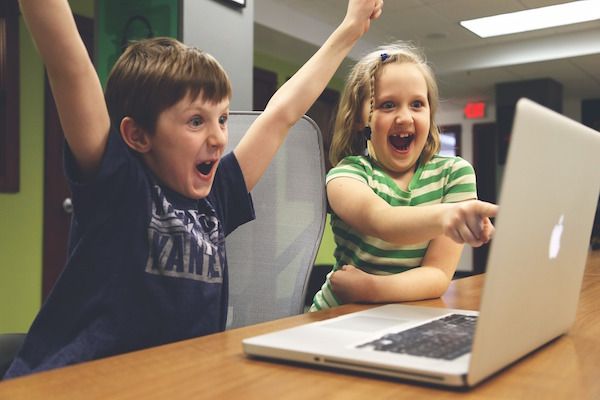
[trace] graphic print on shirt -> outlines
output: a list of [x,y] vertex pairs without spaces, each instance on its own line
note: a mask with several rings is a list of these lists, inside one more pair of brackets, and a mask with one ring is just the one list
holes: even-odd
[[148,228],[149,250],[145,271],[152,274],[167,276],[175,278],[189,279],[211,283],[223,283],[222,267],[224,258],[224,246],[219,246],[224,240],[219,230],[219,222],[216,215],[208,215],[197,210],[183,210],[175,209],[162,192],[159,187],[155,186],[154,200],[152,206],[152,218]]

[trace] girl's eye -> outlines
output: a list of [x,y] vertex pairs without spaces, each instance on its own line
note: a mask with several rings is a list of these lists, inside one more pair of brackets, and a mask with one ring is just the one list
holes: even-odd
[[223,115],[219,117],[219,124],[224,125],[226,124],[228,119],[228,115]]
[[394,107],[394,103],[390,101],[385,101],[387,102],[384,102],[379,106],[383,109],[392,109]]
[[424,107],[424,102],[420,101],[422,100],[417,100],[413,102],[412,101],[411,106],[412,108],[417,109]]
[[201,118],[197,116],[192,118],[191,118],[189,122],[189,125],[195,128],[199,127],[201,126],[203,122],[202,118]]

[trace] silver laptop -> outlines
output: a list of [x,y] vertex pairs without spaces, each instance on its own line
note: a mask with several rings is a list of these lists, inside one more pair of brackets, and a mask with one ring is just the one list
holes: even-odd
[[592,225],[600,188],[600,133],[526,99],[521,99],[517,104],[509,152],[501,190],[499,213],[495,221],[496,233],[491,245],[479,312],[396,304],[386,305],[243,340],[243,348],[248,355],[331,367],[450,386],[470,387],[567,331],[574,321],[587,255]]

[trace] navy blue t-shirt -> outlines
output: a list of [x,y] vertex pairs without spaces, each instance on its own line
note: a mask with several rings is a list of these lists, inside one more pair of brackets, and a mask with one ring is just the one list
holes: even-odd
[[232,152],[222,157],[209,197],[199,200],[188,199],[158,184],[144,165],[128,148],[117,132],[112,130],[98,175],[90,182],[78,182],[74,159],[67,148],[65,162],[73,198],[74,211],[69,242],[69,254],[66,267],[33,323],[21,350],[5,376],[12,377],[221,331],[225,329],[228,294],[227,268],[224,237],[240,225],[254,219],[254,210],[238,163]]

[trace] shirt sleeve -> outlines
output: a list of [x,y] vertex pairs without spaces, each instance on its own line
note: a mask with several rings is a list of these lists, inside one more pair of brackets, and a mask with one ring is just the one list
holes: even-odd
[[477,198],[476,179],[475,171],[469,162],[459,157],[456,157],[455,162],[452,164],[448,181],[444,191],[444,196],[442,202],[457,202],[475,199]]
[[244,177],[238,162],[232,151],[221,159],[209,198],[215,208],[220,220],[223,224],[224,231],[226,236],[245,223],[255,219],[255,214],[251,196],[246,187]]
[[89,179],[82,179],[80,170],[69,147],[65,141],[64,152],[65,173],[72,193],[73,211],[77,221],[84,224],[101,221],[107,214],[114,213],[125,201],[144,202],[148,192],[147,187],[147,178],[140,160],[133,155],[116,129],[111,128],[105,150],[97,173]]
[[371,165],[360,157],[354,156],[349,156],[340,161],[336,166],[329,171],[326,177],[326,184],[332,180],[341,177],[346,177],[361,181],[362,182],[368,185],[368,176],[367,169],[372,168]]

